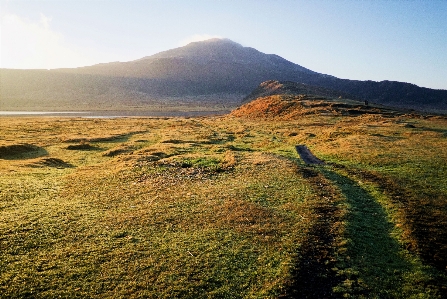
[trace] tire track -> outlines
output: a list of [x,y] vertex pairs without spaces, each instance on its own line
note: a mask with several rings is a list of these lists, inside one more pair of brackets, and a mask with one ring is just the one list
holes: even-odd
[[310,213],[313,223],[308,232],[306,240],[301,244],[298,261],[293,276],[293,283],[284,297],[287,298],[342,298],[342,296],[333,292],[333,288],[342,282],[342,276],[337,276],[336,265],[336,240],[339,235],[342,228],[341,221],[343,217],[343,212],[336,205],[338,198],[335,196],[337,193],[331,185],[320,173],[309,167],[299,168],[300,175],[307,179],[315,193],[315,197],[309,204]]
[[379,186],[380,190],[389,196],[393,203],[400,208],[400,210],[404,215],[405,223],[410,250],[419,254],[430,265],[437,268],[442,271],[447,271],[447,232],[445,228],[447,227],[447,199],[437,194],[421,194],[417,197],[413,194],[405,190],[395,181],[389,178],[384,177],[377,173],[357,170],[352,170],[344,168],[349,174],[357,176],[363,180],[371,182]]
[[[395,228],[385,209],[370,192],[358,183],[358,178],[379,186],[380,191],[389,197],[401,209],[405,206],[405,221],[411,221],[403,224],[410,227],[417,240],[417,249],[423,251],[414,250],[426,260],[431,249],[431,266],[435,266],[434,260],[445,262],[440,254],[445,251],[444,230],[431,239],[429,234],[423,234],[425,226],[417,227],[417,220],[433,217],[429,214],[421,216],[423,207],[415,207],[420,202],[410,198],[409,193],[388,179],[362,170],[352,170],[342,166],[332,164],[321,166],[324,162],[318,159],[304,146],[296,146],[297,151],[302,159],[308,166],[299,167],[299,173],[310,183],[315,195],[314,200],[309,201],[308,207],[311,223],[306,239],[299,249],[296,268],[293,274],[294,281],[287,293],[287,298],[340,298],[345,297],[360,298],[387,298],[415,296],[426,297],[428,293],[431,298],[446,298],[446,287],[443,276],[412,262],[411,258],[402,254],[401,245],[396,238],[392,237]],[[438,219],[433,223],[427,222],[426,226],[431,224],[432,232],[439,228],[439,223],[445,223],[444,219]],[[412,279],[408,274],[420,275],[418,279]],[[438,269],[443,270],[445,264],[437,264]],[[432,244],[442,245],[434,248],[430,248]],[[421,244],[422,238],[429,244]],[[401,205],[404,197],[406,205]]]

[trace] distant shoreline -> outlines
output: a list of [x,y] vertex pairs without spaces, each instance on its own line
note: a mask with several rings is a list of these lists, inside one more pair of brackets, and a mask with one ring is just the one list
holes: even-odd
[[231,111],[224,111],[220,110],[212,111],[143,111],[121,110],[117,110],[115,111],[0,111],[0,117],[70,117],[93,118],[110,118],[133,117],[189,117],[202,116],[223,115],[228,113]]

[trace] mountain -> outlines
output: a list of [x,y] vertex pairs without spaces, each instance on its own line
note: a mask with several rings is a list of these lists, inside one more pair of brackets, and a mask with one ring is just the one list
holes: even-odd
[[[240,72],[237,78],[246,77],[248,81],[261,80],[273,76],[280,76],[282,72],[286,71],[291,74],[302,73],[312,74],[313,72],[303,67],[286,60],[276,55],[262,53],[252,48],[246,47],[227,39],[212,39],[201,42],[194,42],[182,47],[162,52],[130,62],[101,64],[92,66],[74,69],[61,69],[62,72],[72,72],[76,73],[139,78],[186,80],[197,82],[204,80],[211,81],[226,79],[233,80],[229,75],[235,76],[236,72]],[[253,89],[249,86],[248,90]]]
[[282,58],[276,55],[262,53],[252,48],[246,47],[227,39],[212,39],[205,41],[191,43],[186,46],[166,51],[130,62],[103,64],[74,69],[66,69],[58,70],[59,72],[92,75],[99,75],[109,77],[137,78],[141,80],[139,90],[146,93],[152,93],[168,95],[231,93],[246,94],[250,92],[262,82],[271,79],[285,80],[288,78],[294,82],[316,73]]
[[49,70],[22,70],[0,69],[0,109],[6,110],[50,107],[50,109],[106,109],[156,106],[181,103],[181,105],[217,105],[229,107],[235,106],[246,96],[261,83],[267,80],[290,81],[330,90],[334,96],[349,96],[353,98],[383,104],[416,109],[435,110],[447,110],[447,90],[433,90],[406,83],[387,81],[378,82],[341,79],[312,71],[273,54],[265,54],[249,47],[244,47],[228,39],[213,39],[205,41],[191,43],[185,46],[170,50],[129,62],[113,62],[78,68]]

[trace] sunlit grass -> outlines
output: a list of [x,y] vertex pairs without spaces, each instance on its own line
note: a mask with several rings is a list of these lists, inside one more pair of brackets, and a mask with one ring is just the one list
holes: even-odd
[[[314,228],[326,221],[334,240],[324,246],[333,248],[330,265],[334,267],[333,294],[347,297],[436,298],[445,292],[446,272],[435,265],[433,261],[446,261],[430,255],[441,254],[446,243],[441,230],[431,227],[438,248],[429,249],[420,244],[422,239],[413,233],[421,225],[415,215],[427,210],[428,219],[443,221],[446,214],[447,178],[447,122],[441,118],[426,119],[404,116],[393,118],[376,115],[352,117],[307,115],[297,120],[280,121],[252,120],[230,117],[190,118],[168,118],[76,119],[38,118],[0,119],[3,146],[31,144],[40,150],[0,158],[0,293],[2,297],[81,298],[89,297],[164,298],[272,298],[300,292],[300,270],[305,260],[314,258],[303,254]],[[319,157],[330,164],[313,169],[320,176],[310,178],[293,148],[304,143]],[[324,220],[321,214],[322,203],[335,206],[334,216]],[[390,182],[396,182],[407,201],[401,201]],[[332,202],[325,203],[325,196],[332,198]]]

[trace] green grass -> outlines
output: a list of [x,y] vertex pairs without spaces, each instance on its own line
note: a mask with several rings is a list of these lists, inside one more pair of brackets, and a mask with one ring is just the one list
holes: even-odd
[[[296,120],[284,121],[249,120],[229,117],[183,118],[64,119],[38,118],[0,119],[3,134],[0,144],[9,157],[0,157],[0,298],[237,298],[322,297],[315,294],[332,297],[371,298],[443,298],[447,292],[444,251],[447,245],[443,227],[447,214],[446,120],[441,118],[424,119],[402,116],[394,118],[375,116],[348,117],[309,115]],[[330,163],[324,166],[308,167],[297,156],[293,146],[306,143],[316,155]],[[9,150],[21,144],[30,144],[39,154],[21,152],[12,158]],[[415,128],[404,126],[410,122]]]
[[322,171],[326,178],[335,184],[346,201],[347,209],[345,235],[347,242],[344,254],[340,256],[340,273],[345,279],[342,285],[338,286],[335,290],[355,298],[382,298],[386,297],[397,298],[434,298],[440,295],[436,287],[430,284],[430,267],[425,267],[417,257],[405,250],[405,241],[400,238],[401,232],[396,229],[390,218],[391,212],[386,210],[377,197],[381,195],[368,190],[349,178],[336,172],[324,169]]

